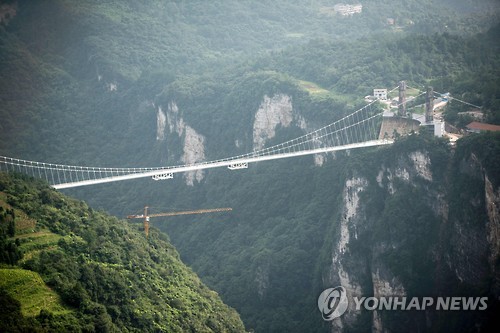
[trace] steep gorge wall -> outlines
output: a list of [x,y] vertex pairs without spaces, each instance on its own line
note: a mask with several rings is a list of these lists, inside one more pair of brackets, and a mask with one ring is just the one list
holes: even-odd
[[499,241],[499,187],[490,181],[486,169],[472,153],[460,161],[450,159],[448,164],[440,164],[443,157],[450,157],[445,151],[431,156],[428,148],[402,151],[381,163],[370,166],[378,169],[378,173],[353,170],[354,177],[346,179],[342,196],[341,215],[332,249],[330,269],[324,287],[342,285],[346,290],[350,301],[347,313],[331,323],[331,332],[361,331],[368,328],[373,332],[405,331],[410,332],[434,330],[446,324],[453,330],[462,330],[476,327],[483,331],[491,319],[491,313],[483,312],[439,313],[431,310],[418,312],[356,311],[352,297],[410,296],[454,296],[458,295],[489,296],[492,309],[499,294],[499,279],[498,266],[500,246]]
[[[438,327],[450,319],[449,314],[438,314],[432,311],[392,313],[385,311],[355,311],[353,297],[388,296],[411,297],[415,295],[429,296],[487,292],[493,295],[498,288],[488,284],[487,280],[497,275],[498,247],[498,204],[499,192],[488,178],[481,163],[472,161],[457,161],[445,143],[421,138],[416,134],[391,147],[366,154],[346,153],[344,162],[333,159],[325,167],[346,165],[347,170],[340,193],[340,205],[335,209],[339,216],[332,223],[333,242],[324,247],[330,246],[330,264],[320,269],[323,288],[341,285],[346,288],[351,306],[344,316],[330,323],[332,331],[359,332],[368,328],[374,332],[402,331],[424,331]],[[283,129],[295,128],[305,132],[309,130],[308,121],[295,106],[292,95],[276,93],[263,96],[251,116],[251,135],[241,133],[234,142],[236,148],[250,146],[255,150],[262,149],[272,143]],[[207,159],[210,135],[202,136],[194,129],[196,124],[187,124],[176,102],[170,101],[166,107],[158,108],[157,125],[157,141],[179,139],[182,147],[181,162],[195,163]],[[276,269],[282,265],[270,259],[259,266],[251,273],[253,284],[248,288],[256,294],[255,303],[261,306],[276,296]],[[287,195],[267,197],[274,202],[273,206],[293,216],[301,213],[288,205],[286,197],[296,195],[301,190],[291,183],[282,186]],[[466,319],[451,320],[459,325],[464,321],[480,325],[483,321],[483,314],[469,313]],[[186,176],[186,183],[192,185],[203,180],[206,175],[199,173]],[[222,283],[229,277],[208,271],[209,279]],[[218,192],[236,198],[243,195],[236,190],[225,189]],[[235,294],[239,287],[224,287],[220,294]],[[189,240],[183,239],[180,247],[189,253]],[[324,155],[315,158],[316,166],[325,165]],[[250,216],[243,217],[245,224],[258,223]],[[462,212],[456,207],[474,207],[472,212]],[[470,179],[474,186],[460,183],[461,178]],[[232,253],[221,254],[225,261],[232,260]],[[330,193],[332,200],[331,205],[337,205],[336,193]],[[317,260],[318,253],[310,252],[310,261]],[[230,304],[238,308],[238,302],[229,296]],[[251,198],[266,194],[249,191]],[[235,274],[242,270],[237,267],[227,268]],[[261,219],[268,221],[261,205],[257,211],[263,210]],[[194,262],[193,267],[205,267],[203,263]],[[174,239],[181,236],[175,231],[170,232]],[[237,228],[234,234],[249,233]],[[360,167],[356,162],[360,157],[364,166]],[[256,176],[253,182],[260,183],[262,179]],[[225,186],[220,179],[220,189]],[[305,278],[297,275],[297,281]]]
[[[295,316],[302,326],[292,329],[293,324],[285,320],[279,327],[298,332],[309,324],[321,331],[344,332],[412,332],[439,331],[442,326],[454,331],[463,331],[475,326],[482,327],[488,323],[490,312],[382,311],[355,311],[353,297],[414,296],[498,296],[498,225],[499,190],[494,171],[473,154],[457,155],[441,140],[415,135],[403,139],[388,147],[339,154],[321,167],[312,166],[309,158],[292,165],[281,163],[258,164],[242,176],[210,175],[209,193],[223,194],[225,204],[232,205],[235,213],[227,224],[194,224],[188,228],[172,226],[166,229],[190,266],[218,292],[229,304],[237,309],[246,323],[257,331],[267,331],[276,324],[276,316]],[[298,127],[298,118],[286,97],[271,97],[261,102],[253,115],[252,127],[268,145],[274,139],[268,135],[274,127],[275,139],[284,123]],[[325,323],[317,309],[317,297],[322,290],[341,285],[347,289],[350,307],[342,317]],[[177,137],[183,121],[174,113],[165,112],[165,130]]]

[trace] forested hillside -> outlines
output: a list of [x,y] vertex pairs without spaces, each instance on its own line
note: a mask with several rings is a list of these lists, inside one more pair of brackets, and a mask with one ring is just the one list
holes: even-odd
[[[362,12],[345,16],[334,10],[336,2],[324,0],[264,1],[119,1],[118,0],[1,1],[0,7],[0,155],[56,163],[93,166],[141,167],[188,164],[247,153],[255,149],[283,142],[326,125],[366,104],[363,98],[377,88],[394,88],[403,79],[410,87],[424,90],[428,85],[481,108],[487,122],[500,124],[500,8],[497,0],[384,1],[360,0]],[[163,263],[173,261],[185,270],[165,236],[155,231],[149,245],[136,229],[123,225],[122,220],[105,217],[93,209],[102,209],[120,218],[149,206],[164,210],[233,207],[231,214],[151,220],[153,225],[167,233],[183,259],[224,301],[238,311],[246,327],[257,332],[325,332],[340,328],[322,320],[316,300],[323,289],[340,284],[340,272],[347,274],[352,289],[367,297],[384,291],[412,295],[498,295],[498,250],[494,209],[498,196],[498,137],[486,135],[459,141],[456,150],[426,135],[407,137],[390,147],[258,163],[238,172],[220,169],[181,175],[164,182],[143,179],[65,190],[66,194],[85,200],[90,207],[78,202],[70,217],[58,217],[60,207],[48,210],[45,195],[60,203],[60,195],[40,185],[15,185],[21,209],[51,211],[39,218],[54,240],[47,255],[21,258],[24,244],[14,244],[11,213],[6,215],[4,261],[38,272],[63,297],[52,312],[64,313],[62,321],[82,324],[86,316],[111,328],[138,327],[170,331],[169,327],[149,326],[170,315],[195,317],[198,309],[207,315],[189,327],[242,328],[234,312],[228,311],[232,324],[224,325],[221,314],[202,300],[185,299],[192,287],[203,295],[212,295],[187,271],[185,287],[162,275],[173,273]],[[491,328],[493,305],[487,313],[425,313],[428,326],[420,316],[364,313],[342,320],[344,331],[390,330],[441,331],[449,324],[454,331]],[[142,309],[155,309],[139,313],[138,306],[112,295],[103,296],[83,273],[108,274],[100,268],[112,267],[110,287],[125,288],[124,277],[141,288]],[[444,115],[454,125],[466,125],[459,113],[471,107],[451,100]],[[66,266],[79,273],[62,282],[52,275],[59,269],[67,276]],[[181,330],[191,325],[179,318],[166,323]],[[66,299],[68,285],[75,289],[77,306]],[[86,222],[97,230],[95,240],[82,229]],[[97,258],[76,256],[75,246],[86,253],[94,250]],[[34,197],[43,204],[32,208],[25,200]],[[52,269],[59,260],[77,262]],[[90,304],[99,309],[90,313],[80,304]],[[145,276],[143,264],[158,273]],[[139,268],[130,267],[128,260],[138,261]],[[124,257],[123,246],[134,253]],[[350,242],[340,244],[348,233]],[[160,289],[163,296],[153,296]]]
[[0,204],[1,250],[0,287],[2,310],[1,331],[8,332],[154,332],[162,331],[175,332],[244,332],[244,327],[236,312],[223,304],[217,294],[206,287],[193,272],[180,261],[179,256],[165,235],[154,230],[147,240],[138,224],[130,224],[92,209],[84,203],[61,195],[40,182],[0,173]]
[[[441,93],[449,92],[472,103],[483,105],[491,122],[500,123],[499,117],[495,110],[498,110],[498,95],[499,60],[497,55],[500,27],[496,26],[486,33],[472,38],[448,34],[432,35],[409,35],[404,38],[392,38],[386,35],[379,39],[362,38],[356,43],[349,42],[313,41],[306,45],[288,49],[262,61],[263,68],[278,70],[303,79],[315,82],[327,89],[342,94],[359,96],[370,93],[372,88],[376,86],[392,87],[402,76],[417,88],[426,83],[430,84]],[[457,107],[467,108],[459,104]]]
[[[489,82],[499,67],[490,62],[499,33],[492,32],[492,40],[477,44],[474,38],[461,39],[448,34],[486,32],[496,21],[498,13],[495,1],[484,0],[479,2],[463,0],[457,2],[407,1],[396,5],[391,2],[367,1],[359,15],[345,17],[332,13],[333,4],[327,1],[275,1],[271,2],[251,1],[236,2],[230,1],[154,1],[147,4],[138,4],[120,1],[61,1],[44,2],[18,1],[2,2],[5,16],[0,26],[0,65],[2,109],[2,130],[0,134],[0,147],[5,154],[77,164],[90,160],[96,165],[135,165],[141,161],[150,164],[158,163],[157,155],[143,151],[154,142],[155,123],[152,105],[167,86],[174,82],[174,90],[190,99],[198,97],[227,106],[218,93],[226,94],[241,76],[271,68],[288,74],[297,79],[315,82],[325,89],[335,88],[341,93],[370,94],[372,84],[393,85],[402,78],[422,86],[425,80],[438,78],[444,82],[437,87],[451,90],[447,82],[453,82],[464,66],[466,70],[461,81],[471,83],[456,93],[461,94],[476,83]],[[386,24],[389,16],[410,23],[394,26]],[[449,33],[443,36],[419,37],[408,33]],[[96,147],[106,142],[103,150],[89,152],[85,147]],[[137,157],[133,162],[127,156],[133,150]],[[225,118],[230,111],[222,110],[220,118]],[[468,72],[473,72],[476,77],[471,79]]]

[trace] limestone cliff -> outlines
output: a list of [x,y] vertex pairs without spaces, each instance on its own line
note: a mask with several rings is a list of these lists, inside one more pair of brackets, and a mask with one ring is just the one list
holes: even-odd
[[[253,128],[253,149],[258,150],[263,149],[268,141],[276,136],[276,132],[278,128],[287,128],[291,126],[296,126],[306,133],[315,129],[310,127],[304,116],[294,110],[292,99],[288,94],[276,94],[271,97],[265,95],[254,117]],[[325,160],[325,155],[315,154],[314,159],[315,165],[321,166]],[[320,139],[315,144],[321,144]],[[234,144],[238,147],[238,141]]]
[[327,281],[323,282],[325,287],[342,285],[347,291],[349,302],[348,312],[331,323],[331,332],[363,331],[360,327],[376,332],[390,332],[404,330],[408,332],[427,331],[445,324],[449,321],[457,325],[452,330],[461,329],[458,323],[465,320],[484,330],[486,312],[446,313],[429,310],[413,313],[402,311],[356,311],[352,297],[373,297],[392,296],[407,297],[418,296],[453,295],[489,296],[491,309],[499,294],[499,278],[498,267],[500,248],[500,187],[490,180],[487,169],[473,153],[443,161],[451,155],[444,150],[438,154],[427,149],[416,148],[390,154],[373,162],[370,166],[379,170],[371,172],[352,170],[352,177],[345,180],[342,196],[341,213],[332,246],[331,263]]
[[[157,133],[156,137],[157,141],[163,141],[167,140],[168,134],[175,134],[182,139],[182,155],[179,159],[185,164],[193,164],[205,160],[205,137],[197,132],[190,126],[186,124],[182,116],[176,103],[172,101],[168,105],[165,113],[160,105],[157,108]],[[193,186],[195,182],[200,182],[204,176],[203,170],[197,170],[199,171],[188,172],[184,174],[187,185]]]
[[490,255],[488,259],[490,270],[494,276],[498,276],[500,274],[497,270],[496,263],[500,257],[500,188],[495,188],[486,174],[485,177],[485,191],[486,205],[488,216],[488,227],[487,225],[488,233],[487,238],[490,249]]
[[351,238],[357,239],[359,223],[365,218],[360,203],[360,193],[366,189],[367,184],[367,180],[363,178],[354,178],[346,180],[342,197],[342,214],[339,223],[339,236],[334,248],[332,255],[332,278],[345,288],[347,292],[349,301],[349,310],[343,318],[343,320],[334,321],[333,325],[336,330],[341,330],[344,326],[344,322],[352,323],[355,322],[359,314],[354,311],[354,306],[353,297],[359,297],[363,295],[363,289],[357,278],[350,275],[354,272],[348,268],[349,261],[348,248]]
[[291,125],[293,118],[293,110],[291,97],[283,94],[279,94],[271,97],[265,95],[261,104],[255,115],[253,127],[253,144],[255,151],[264,148],[266,141],[274,137],[276,133],[277,126],[288,127]]

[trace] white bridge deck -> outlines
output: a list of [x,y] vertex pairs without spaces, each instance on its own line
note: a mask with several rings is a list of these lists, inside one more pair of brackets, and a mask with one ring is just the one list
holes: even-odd
[[111,182],[141,178],[146,177],[152,177],[165,174],[172,174],[221,167],[229,167],[236,164],[251,163],[279,159],[309,155],[338,151],[359,148],[377,146],[392,144],[393,140],[373,140],[364,142],[332,147],[319,148],[310,150],[286,153],[276,154],[264,156],[251,157],[240,159],[230,159],[212,162],[199,163],[191,165],[181,166],[143,172],[123,175],[114,176],[96,179],[92,179],[53,185],[55,189],[62,189]]

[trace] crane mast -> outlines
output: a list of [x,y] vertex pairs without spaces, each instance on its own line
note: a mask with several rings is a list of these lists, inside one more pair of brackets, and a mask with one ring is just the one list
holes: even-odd
[[126,219],[143,219],[144,229],[147,238],[149,235],[149,222],[151,217],[159,217],[172,216],[185,215],[202,214],[215,212],[219,212],[232,211],[232,208],[221,208],[207,209],[193,210],[185,211],[169,212],[150,214],[148,216],[148,206],[144,206],[144,214],[134,215],[128,215]]

